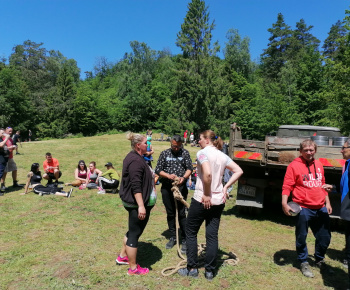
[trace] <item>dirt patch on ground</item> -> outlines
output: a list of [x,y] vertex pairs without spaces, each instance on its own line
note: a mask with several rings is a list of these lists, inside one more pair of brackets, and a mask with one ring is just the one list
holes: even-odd
[[69,277],[73,272],[73,266],[66,264],[61,266],[54,272],[53,276],[61,279],[65,279]]

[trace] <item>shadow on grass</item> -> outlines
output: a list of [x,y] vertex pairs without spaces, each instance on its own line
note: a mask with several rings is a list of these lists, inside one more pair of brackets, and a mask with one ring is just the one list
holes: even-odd
[[138,249],[137,257],[138,263],[143,266],[141,267],[146,267],[152,270],[152,266],[156,263],[161,260],[162,256],[162,251],[151,243],[145,242],[139,242]]
[[[346,271],[327,264],[319,270],[323,280],[324,285],[333,289],[347,289],[347,283],[348,279]],[[299,270],[301,264],[297,260],[296,251],[284,249],[279,251],[274,254],[274,263],[280,266],[292,265],[295,268]],[[336,257],[340,259],[342,251],[332,250],[334,249],[328,249],[327,252],[328,256],[332,259]],[[308,261],[313,268],[312,271],[318,271],[314,260],[310,259]]]

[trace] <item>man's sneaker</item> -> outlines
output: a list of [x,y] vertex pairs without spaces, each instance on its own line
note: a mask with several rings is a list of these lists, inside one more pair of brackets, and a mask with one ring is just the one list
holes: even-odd
[[348,269],[348,261],[349,260],[345,259],[343,261],[343,267],[347,269]]
[[116,260],[116,263],[120,265],[129,265],[129,260],[127,256],[123,257],[122,257],[119,255]]
[[209,271],[205,271],[205,278],[210,281],[214,278],[214,276],[213,272]]
[[73,188],[71,188],[67,194],[67,198],[70,198],[73,190]]
[[117,193],[117,189],[115,188],[113,189],[112,189],[111,193],[114,194],[116,194]]
[[20,153],[18,152],[16,152],[16,155],[20,155]]
[[103,190],[100,190],[96,193],[101,194],[105,194],[106,192],[106,191],[102,189]]
[[22,186],[18,184],[18,181],[14,181],[13,183],[13,187],[22,187]]
[[314,275],[310,269],[309,263],[307,262],[302,262],[300,266],[302,274],[307,277],[312,278],[314,277]]
[[6,184],[2,183],[0,189],[1,191],[5,191],[6,189],[5,185]]
[[146,275],[149,271],[149,269],[148,268],[144,268],[140,267],[137,263],[137,266],[133,271],[130,267],[128,270],[127,274],[130,275]]
[[176,238],[172,237],[171,237],[167,243],[165,247],[167,248],[165,249],[169,249],[173,248],[176,243]]
[[188,277],[198,278],[198,269],[193,269],[189,271],[187,268],[183,268],[178,270],[178,274],[182,276],[190,276]]
[[316,266],[322,271],[327,273],[328,274],[334,274],[334,270],[328,265],[326,264],[324,260],[319,260],[321,261],[316,262]]
[[181,254],[186,254],[187,249],[187,245],[185,240],[182,241],[181,250]]

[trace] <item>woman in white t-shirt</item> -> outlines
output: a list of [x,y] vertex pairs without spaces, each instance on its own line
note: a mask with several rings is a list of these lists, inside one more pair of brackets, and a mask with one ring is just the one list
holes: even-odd
[[[186,229],[187,255],[187,268],[180,269],[178,273],[183,276],[187,276],[198,277],[197,235],[201,225],[205,220],[206,232],[206,247],[205,276],[208,280],[212,280],[216,264],[216,260],[218,249],[218,233],[221,215],[225,205],[226,199],[228,196],[228,189],[243,173],[242,169],[225,154],[221,150],[223,146],[223,140],[210,130],[207,130],[200,134],[200,138],[199,142],[201,149],[197,154],[197,181],[194,193],[187,217]],[[225,169],[232,171],[233,175],[223,187],[222,179]]]

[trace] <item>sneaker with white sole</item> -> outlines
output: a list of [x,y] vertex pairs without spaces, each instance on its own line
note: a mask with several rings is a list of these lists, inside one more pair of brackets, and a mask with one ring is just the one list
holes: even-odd
[[132,275],[147,275],[145,274],[149,273],[149,269],[148,268],[144,268],[140,267],[137,263],[137,266],[133,271],[130,267],[128,270],[127,274],[131,276]]
[[122,258],[119,254],[116,260],[116,263],[120,265],[129,265],[129,260],[127,256],[123,257]]
[[67,198],[71,197],[71,196],[73,189],[72,187],[67,194]]

